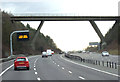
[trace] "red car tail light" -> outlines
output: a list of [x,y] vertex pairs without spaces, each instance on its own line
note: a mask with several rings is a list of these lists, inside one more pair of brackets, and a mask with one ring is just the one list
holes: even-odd
[[26,61],[26,65],[30,66],[29,65],[29,61]]

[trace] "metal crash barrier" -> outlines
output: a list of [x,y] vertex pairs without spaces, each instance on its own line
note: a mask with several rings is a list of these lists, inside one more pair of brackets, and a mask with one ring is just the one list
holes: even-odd
[[73,59],[76,60],[81,61],[79,62],[87,63],[91,64],[96,65],[107,67],[117,69],[118,67],[116,66],[118,66],[116,62],[114,62],[110,61],[112,62],[108,61],[107,62],[105,61],[95,60],[82,58],[80,56],[76,56],[68,54],[65,54],[65,58],[66,57],[73,60]]

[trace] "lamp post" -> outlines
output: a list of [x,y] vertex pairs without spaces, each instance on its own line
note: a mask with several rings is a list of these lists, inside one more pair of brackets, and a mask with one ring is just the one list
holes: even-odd
[[29,32],[29,30],[22,30],[20,31],[13,31],[10,35],[10,44],[11,56],[13,55],[13,51],[12,44],[12,37],[14,33],[27,32]]

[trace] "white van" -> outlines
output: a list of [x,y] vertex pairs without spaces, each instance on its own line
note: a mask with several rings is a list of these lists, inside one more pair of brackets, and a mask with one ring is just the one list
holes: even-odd
[[43,52],[42,53],[42,59],[44,57],[48,57],[48,56],[45,51]]
[[47,49],[46,52],[46,53],[48,56],[52,56],[52,50],[51,49]]

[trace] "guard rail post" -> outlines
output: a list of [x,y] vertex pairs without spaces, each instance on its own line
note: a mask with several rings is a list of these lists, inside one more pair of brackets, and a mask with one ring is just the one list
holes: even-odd
[[96,66],[97,64],[97,59],[96,61]]
[[102,61],[102,65],[104,66],[104,61]]
[[100,66],[100,61],[98,61],[99,63]]
[[108,66],[108,60],[107,62],[107,68]]
[[117,69],[117,64],[115,62],[115,69]]
[[111,69],[111,62],[109,62],[109,65]]
[[114,68],[114,63],[112,61],[112,68]]

